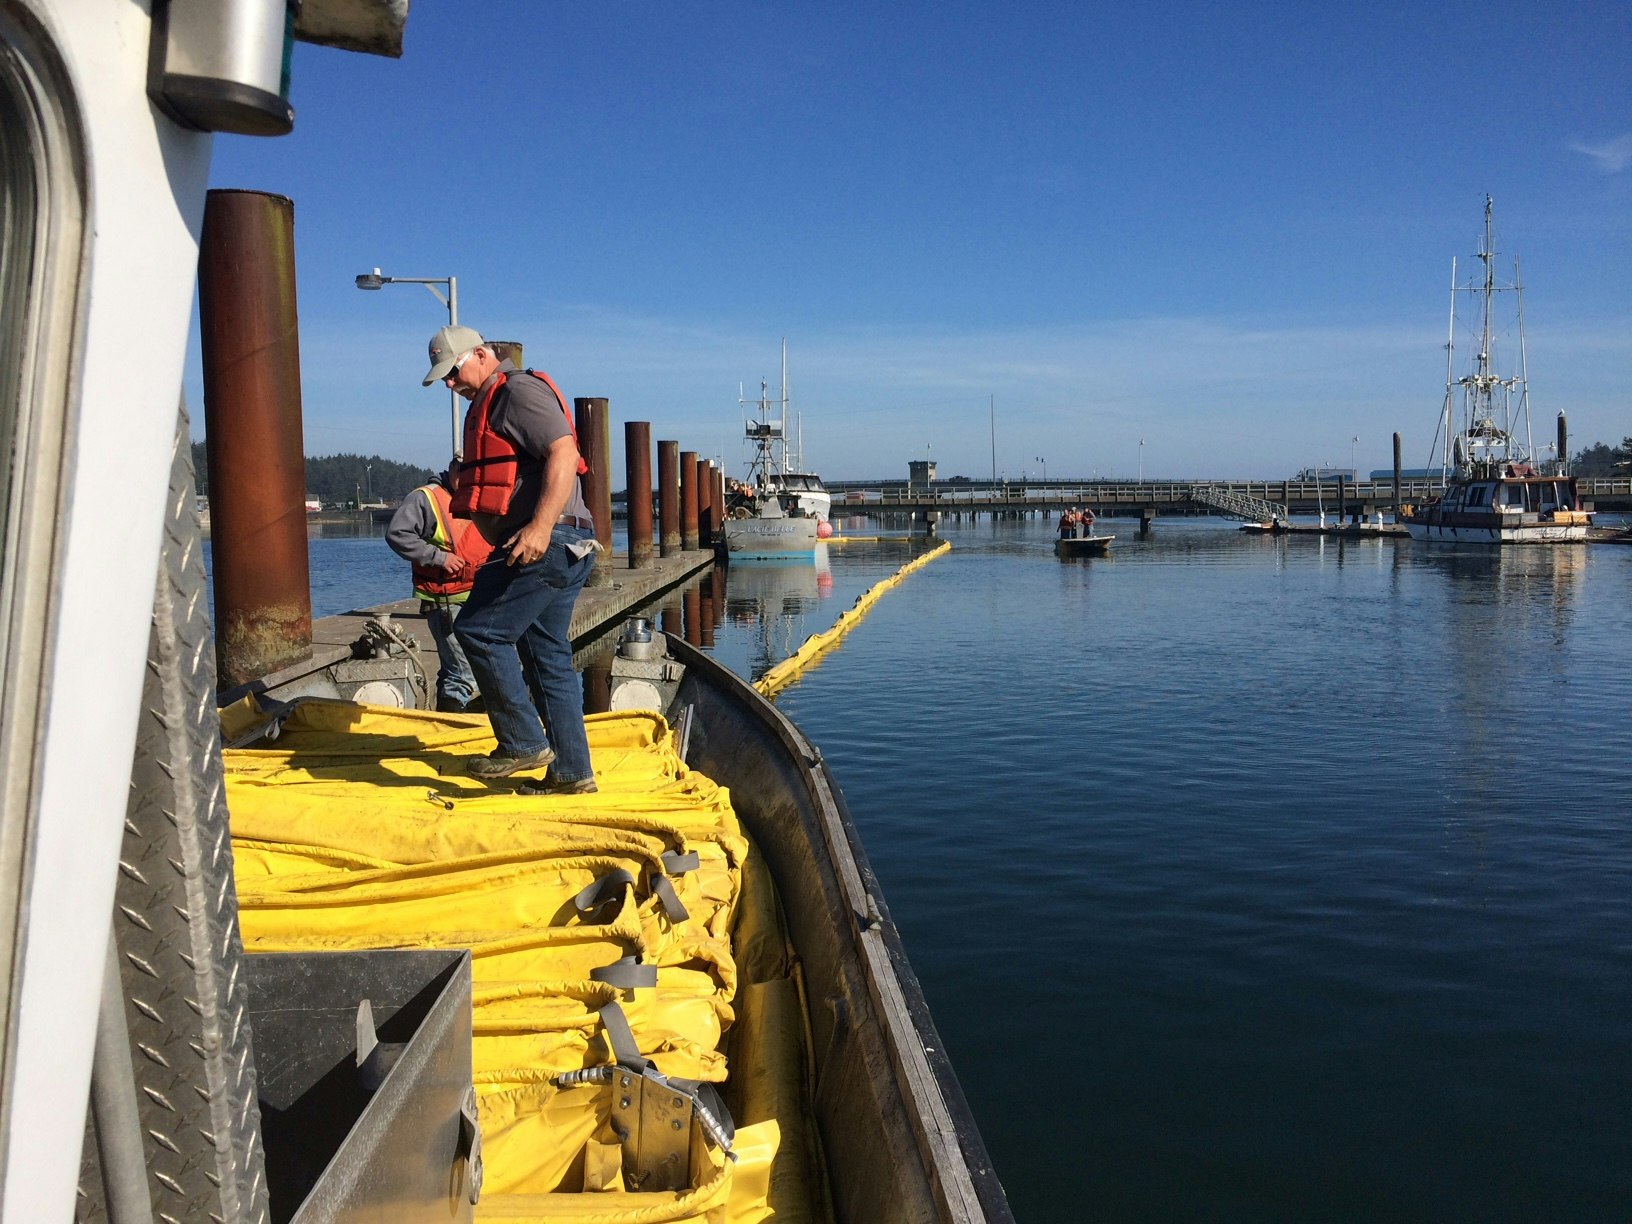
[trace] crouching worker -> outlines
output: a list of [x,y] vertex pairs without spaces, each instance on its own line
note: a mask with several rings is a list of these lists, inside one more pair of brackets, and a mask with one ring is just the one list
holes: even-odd
[[438,652],[439,668],[436,683],[436,710],[446,712],[473,712],[480,708],[475,678],[464,652],[454,634],[455,621],[470,592],[477,571],[492,550],[470,521],[454,518],[451,511],[451,484],[449,472],[444,472],[434,481],[416,489],[403,500],[386,529],[387,544],[411,565],[413,587]]
[[490,780],[525,771],[549,770],[544,778],[522,784],[520,794],[588,794],[596,788],[584,724],[582,682],[572,664],[569,628],[576,597],[593,569],[594,527],[579,481],[586,468],[580,456],[567,403],[547,376],[501,360],[474,330],[453,325],[438,332],[429,343],[431,366],[423,385],[441,382],[472,401],[463,426],[463,459],[454,476],[453,515],[470,518],[494,551],[489,563],[479,570],[454,629],[473,669],[498,744],[493,754],[469,761],[471,775]]

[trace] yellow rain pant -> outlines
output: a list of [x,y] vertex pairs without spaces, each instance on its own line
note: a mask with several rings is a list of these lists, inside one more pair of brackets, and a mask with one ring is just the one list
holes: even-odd
[[[466,760],[495,749],[485,718],[308,701],[295,707],[270,747],[224,752],[243,942],[248,952],[459,946],[472,950],[473,1051],[486,1169],[479,1219],[617,1224],[669,1221],[829,1220],[831,1213],[809,1107],[806,1010],[773,890],[721,787],[681,763],[664,719],[644,711],[592,716],[587,726],[599,792],[543,798],[518,795],[511,779],[490,785],[467,776]],[[689,1189],[671,1192],[625,1191],[607,1084],[556,1085],[555,1076],[615,1061],[598,1010],[614,1001],[623,1010],[640,1052],[663,1075],[720,1084],[736,1115],[735,1164],[694,1134]],[[622,989],[593,979],[593,971],[631,957],[656,970],[656,986]],[[664,905],[659,881],[667,881],[685,916]],[[256,713],[223,711],[224,728],[234,719]]]

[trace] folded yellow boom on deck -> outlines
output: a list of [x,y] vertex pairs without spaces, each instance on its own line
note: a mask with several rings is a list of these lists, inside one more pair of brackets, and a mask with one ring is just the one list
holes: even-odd
[[[243,938],[248,952],[405,947],[462,947],[472,949],[474,1068],[487,1170],[478,1218],[628,1224],[661,1221],[827,1220],[831,1213],[809,1113],[805,1008],[773,889],[722,788],[684,765],[662,717],[638,711],[590,717],[588,728],[599,793],[537,799],[468,778],[464,762],[495,747],[485,718],[307,701],[293,709],[273,747],[224,753]],[[614,1003],[640,1052],[660,1076],[719,1086],[738,1126],[728,1160],[699,1117],[682,1149],[688,1167],[678,1189],[634,1188],[612,1081],[559,1085],[558,1076],[614,1063],[605,1008]],[[619,972],[656,984],[628,986]]]

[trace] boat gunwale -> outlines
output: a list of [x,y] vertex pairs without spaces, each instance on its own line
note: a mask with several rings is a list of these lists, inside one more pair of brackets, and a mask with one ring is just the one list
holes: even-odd
[[[823,852],[849,921],[847,946],[865,981],[879,1034],[896,1073],[895,1081],[942,1219],[1012,1222],[1013,1216],[975,1120],[934,1023],[929,1006],[860,841],[847,804],[822,755],[777,706],[712,657],[669,634],[670,655],[698,674],[697,681],[753,719],[780,745],[795,768],[783,772],[801,777],[823,841],[811,853]],[[732,787],[733,803],[755,841],[762,844],[750,793]],[[776,884],[786,906],[790,882],[776,876]],[[729,787],[729,779],[714,778]]]

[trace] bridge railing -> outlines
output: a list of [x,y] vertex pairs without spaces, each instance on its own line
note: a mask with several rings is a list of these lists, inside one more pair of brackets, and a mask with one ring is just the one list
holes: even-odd
[[[933,486],[884,485],[859,488],[836,485],[832,490],[835,507],[845,505],[922,507],[928,505],[952,508],[968,504],[1031,506],[1067,504],[1173,504],[1191,501],[1193,488],[1213,487],[1234,495],[1275,502],[1290,500],[1300,502],[1337,502],[1339,491],[1334,482],[1260,481],[1213,482],[1165,481],[1133,482],[1086,482],[1078,485],[1056,484]],[[1392,498],[1392,482],[1364,482],[1344,486],[1344,500],[1357,502]],[[1420,497],[1431,494],[1434,482],[1419,479],[1401,481],[1402,497]]]
[[[955,509],[962,506],[1056,507],[1069,504],[1112,507],[1180,505],[1192,502],[1192,489],[1212,487],[1232,495],[1305,507],[1338,505],[1339,487],[1334,481],[1159,481],[1015,482],[993,486],[985,482],[929,485],[835,483],[830,486],[836,513],[846,506]],[[1346,504],[1393,504],[1392,480],[1345,483],[1341,495]],[[1632,498],[1632,476],[1578,479],[1580,495],[1587,499]],[[1419,502],[1438,493],[1438,480],[1417,478],[1401,480],[1401,501]]]

